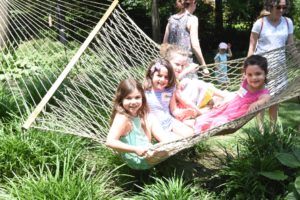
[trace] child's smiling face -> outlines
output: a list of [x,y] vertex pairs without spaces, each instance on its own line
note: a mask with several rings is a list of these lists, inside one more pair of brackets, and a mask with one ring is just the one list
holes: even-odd
[[132,116],[137,116],[138,112],[141,107],[143,102],[142,101],[142,94],[137,90],[139,89],[135,89],[135,90],[126,96],[123,100],[122,104],[124,109]]
[[169,61],[173,69],[174,69],[175,74],[176,78],[188,64],[187,59],[187,57],[179,54],[177,54],[173,55],[173,58]]
[[265,71],[262,69],[257,65],[250,65],[246,68],[245,72],[245,76],[247,80],[248,84],[252,89],[257,90],[263,88],[265,84],[266,76]]
[[160,90],[160,91],[165,89],[167,87],[169,79],[168,78],[168,71],[166,67],[161,67],[161,69],[159,70],[154,72],[152,80],[152,85],[154,90]]

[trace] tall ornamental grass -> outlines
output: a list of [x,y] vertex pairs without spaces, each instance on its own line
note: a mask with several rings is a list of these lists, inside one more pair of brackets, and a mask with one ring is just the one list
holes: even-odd
[[[40,132],[36,130],[32,130],[27,132],[22,132],[19,127],[19,122],[16,121],[9,124],[0,124],[0,183],[4,181],[5,178],[11,178],[15,175],[21,176],[26,174],[26,168],[29,166],[35,170],[39,168],[41,164],[46,163],[49,169],[54,170],[57,168],[57,157],[61,160],[69,153],[72,158],[82,155],[85,150],[85,147],[89,144],[89,140],[85,140],[81,138],[68,135],[58,134],[47,132]],[[78,158],[77,163],[79,166],[84,160]]]
[[187,184],[185,183],[182,177],[176,177],[174,176],[170,178],[160,178],[154,177],[155,182],[154,183],[149,185],[145,185],[142,189],[142,191],[139,196],[134,197],[133,199],[140,200],[150,200],[148,199],[155,200],[194,200],[192,199],[211,200],[216,198],[213,194],[210,194],[201,189],[191,186],[193,185]]
[[27,172],[25,176],[20,176],[16,175],[13,179],[9,179],[7,184],[2,189],[8,194],[17,199],[24,200],[62,199],[67,200],[85,200],[100,199],[105,200],[122,199],[123,191],[113,181],[117,180],[115,171],[108,171],[100,170],[96,172],[88,169],[86,162],[79,166],[77,164],[78,157],[74,158],[71,152],[69,150],[66,156],[63,160],[60,160],[58,156],[56,156],[56,170],[52,171],[45,162],[39,169],[27,168]]

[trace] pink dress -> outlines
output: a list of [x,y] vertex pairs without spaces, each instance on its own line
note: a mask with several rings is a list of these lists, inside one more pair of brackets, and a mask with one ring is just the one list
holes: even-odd
[[248,84],[246,80],[246,78],[242,83],[242,84],[239,91],[235,98],[228,102],[222,106],[215,109],[210,112],[205,113],[201,116],[197,117],[195,125],[195,133],[200,133],[210,129],[241,117],[246,114],[250,105],[258,100],[261,95],[265,94],[269,94],[269,90],[265,88],[255,92],[251,92],[247,90],[247,86]]

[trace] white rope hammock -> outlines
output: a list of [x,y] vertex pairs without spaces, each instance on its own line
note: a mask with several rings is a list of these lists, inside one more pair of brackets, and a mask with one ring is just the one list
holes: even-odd
[[[90,138],[101,143],[105,141],[109,128],[109,119],[115,90],[120,80],[130,77],[140,80],[144,78],[145,70],[150,61],[159,56],[158,45],[142,32],[118,4],[118,1],[102,0],[101,3],[86,0],[86,1],[75,0],[71,3],[63,2],[59,0],[3,0],[0,4],[0,42],[1,46],[0,61],[0,72],[1,88],[7,88],[18,108],[17,114],[26,129],[30,127],[77,135]],[[299,68],[299,43],[298,42],[288,47],[275,50],[265,55],[273,58],[285,54],[284,58],[278,58],[288,64],[269,63],[269,65],[279,65],[269,77],[270,83],[269,88],[274,95],[271,102],[264,106],[265,107],[284,101],[300,94]],[[255,112],[241,118],[210,130],[205,133],[166,144],[157,144],[152,148],[160,151],[167,151],[169,156],[174,154],[181,150],[192,146],[203,138],[239,128],[253,117]],[[241,81],[241,69],[244,58],[228,62],[230,82],[228,89],[234,91],[238,89]],[[288,82],[278,87],[272,84],[272,80],[288,76]],[[209,77],[204,77],[205,81],[216,83],[216,79],[213,74]],[[211,70],[216,65],[207,65]],[[83,12],[90,9],[92,12]]]

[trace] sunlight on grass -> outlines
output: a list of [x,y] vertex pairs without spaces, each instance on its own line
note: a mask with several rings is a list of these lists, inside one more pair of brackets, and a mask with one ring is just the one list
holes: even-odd
[[70,152],[68,152],[63,160],[57,158],[56,171],[51,171],[46,164],[41,165],[40,169],[38,171],[27,166],[27,176],[15,176],[15,178],[9,180],[5,188],[8,192],[18,199],[63,199],[67,200],[84,199],[101,199],[105,200],[116,199],[122,199],[123,192],[114,182],[115,178],[118,174],[111,171],[100,170],[96,172],[87,170],[86,163],[81,166],[76,166],[77,158],[73,158]]

